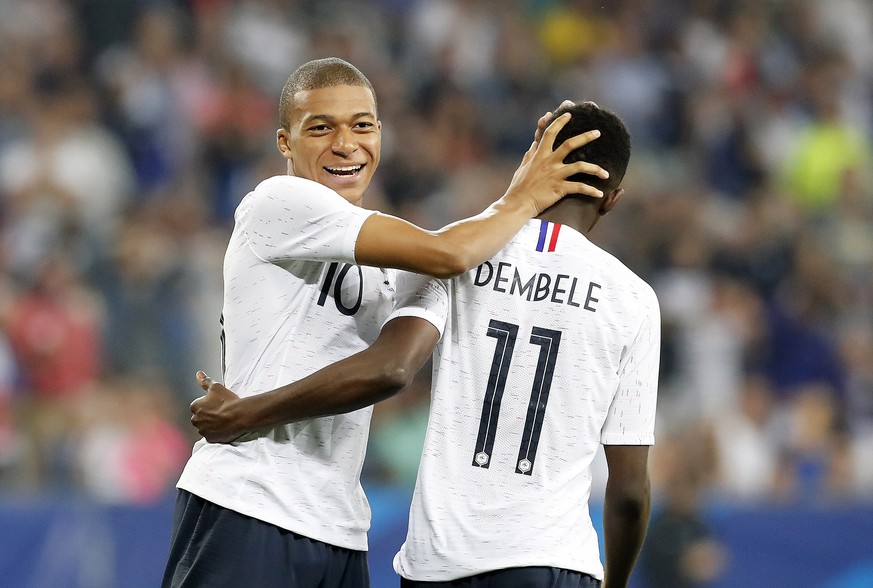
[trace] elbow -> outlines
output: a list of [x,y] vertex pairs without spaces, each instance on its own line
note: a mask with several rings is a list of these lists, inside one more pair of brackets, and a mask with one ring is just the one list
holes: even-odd
[[463,274],[470,269],[465,266],[458,266],[456,267],[446,268],[433,272],[433,277],[448,280]]
[[432,233],[426,254],[425,270],[417,272],[426,274],[439,279],[450,279],[465,273],[474,267],[477,261],[462,238],[447,233],[438,232]]
[[606,500],[611,510],[622,518],[626,520],[640,521],[648,518],[651,505],[651,496],[649,483],[644,483],[630,487],[614,488],[607,487]]
[[414,377],[416,372],[405,366],[396,366],[383,374],[384,388],[398,392],[404,389],[410,385]]
[[400,392],[410,385],[414,377],[416,372],[404,365],[385,366],[372,374],[370,388],[378,391],[379,399],[384,399],[392,396]]
[[622,518],[632,521],[642,521],[648,519],[650,508],[650,502],[648,496],[641,497],[625,497],[616,504],[617,512]]
[[462,248],[455,248],[450,251],[443,251],[438,262],[434,264],[433,270],[431,276],[441,279],[450,279],[465,273],[476,266],[476,260],[471,256],[469,252]]
[[422,255],[418,258],[422,268],[411,270],[440,279],[450,279],[465,273],[479,264],[482,260],[476,256],[476,251],[467,243],[468,239],[448,232],[438,231],[431,233],[425,248],[421,250]]

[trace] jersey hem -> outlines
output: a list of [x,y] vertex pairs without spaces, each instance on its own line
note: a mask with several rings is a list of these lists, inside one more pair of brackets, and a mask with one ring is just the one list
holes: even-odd
[[601,563],[594,569],[586,569],[586,565],[569,565],[557,563],[553,561],[534,560],[497,562],[487,567],[480,567],[464,569],[459,569],[456,561],[452,567],[455,573],[433,570],[429,572],[425,571],[412,571],[404,569],[400,560],[400,552],[394,556],[394,571],[400,576],[408,580],[419,582],[446,582],[458,580],[489,572],[516,568],[537,567],[549,567],[587,574],[601,581],[604,577],[604,571]]
[[[218,492],[214,493],[205,488],[193,486],[180,480],[176,487],[222,507],[252,518],[311,539],[337,547],[357,551],[368,551],[368,544],[366,532],[363,533],[363,541],[343,541],[336,537],[330,537],[304,528],[305,524],[295,521],[284,520],[280,522],[264,515],[243,507],[228,500]],[[296,523],[300,523],[299,527]]]

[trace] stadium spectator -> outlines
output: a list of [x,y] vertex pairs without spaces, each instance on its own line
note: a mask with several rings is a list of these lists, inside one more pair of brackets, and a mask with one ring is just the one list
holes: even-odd
[[[124,313],[154,304],[134,297],[116,305],[104,277],[124,274],[122,258],[112,255],[130,237],[127,227],[147,225],[171,256],[184,257],[180,288],[192,299],[170,310],[188,315],[172,336],[190,336],[187,346],[158,336],[179,366],[208,365],[218,355],[221,263],[232,211],[249,185],[282,172],[259,103],[280,90],[288,63],[330,53],[364,65],[379,93],[384,118],[381,172],[369,189],[368,204],[434,229],[486,206],[487,200],[453,194],[501,189],[530,133],[517,121],[565,97],[602,96],[622,86],[644,89],[626,97],[637,110],[653,146],[639,142],[624,186],[641,198],[623,204],[623,215],[608,215],[593,238],[658,288],[686,270],[688,244],[699,247],[699,282],[735,281],[766,309],[778,309],[790,322],[760,320],[740,378],[720,378],[718,398],[740,398],[747,374],[760,374],[786,408],[796,402],[786,372],[830,371],[831,382],[842,381],[836,409],[854,456],[855,498],[870,501],[869,436],[870,363],[860,342],[873,338],[870,228],[873,199],[868,169],[815,154],[791,184],[783,173],[797,164],[807,129],[825,129],[853,160],[873,142],[873,4],[866,0],[728,2],[707,0],[624,2],[549,0],[480,3],[451,0],[381,0],[301,2],[201,0],[182,2],[7,0],[0,3],[0,271],[7,308],[29,293],[35,271],[60,249],[73,262],[85,295],[107,311],[99,334],[114,345],[99,354],[107,378],[126,375],[116,362]],[[27,441],[51,406],[27,410],[28,389],[18,357],[7,353],[3,366],[7,427],[15,432],[18,466],[6,470],[6,487],[44,489],[54,482],[34,475],[36,455]],[[666,324],[660,422],[667,426],[675,398],[715,397],[716,393],[674,378],[696,370],[680,347],[676,322]],[[186,370],[169,384],[181,416],[196,391]],[[788,342],[814,357],[813,363],[767,352],[766,341]],[[375,426],[402,418],[400,406],[378,406]],[[382,452],[375,448],[365,473],[377,482]],[[425,14],[442,15],[439,28],[421,33]],[[445,21],[460,24],[458,55],[452,55],[452,29]],[[128,205],[145,201],[167,210],[156,228],[154,208]],[[831,204],[808,208],[794,191]],[[465,31],[484,22],[488,33],[478,40]],[[737,372],[733,345],[730,365],[719,366],[720,374]],[[467,64],[458,58],[481,47],[486,51]],[[824,98],[830,97],[832,117],[823,117]],[[678,431],[659,431],[659,446]],[[657,292],[673,318],[672,299]],[[653,470],[656,497],[663,476]],[[324,24],[343,14],[339,29]],[[622,75],[612,78],[609,63],[621,68]],[[176,370],[157,358],[161,372]],[[798,305],[814,289],[816,298]],[[684,213],[678,203],[695,203]],[[658,91],[652,102],[638,100]]]

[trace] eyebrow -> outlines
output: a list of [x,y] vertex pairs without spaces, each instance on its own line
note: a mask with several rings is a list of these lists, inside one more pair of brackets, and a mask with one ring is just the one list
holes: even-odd
[[[305,125],[318,121],[324,121],[330,123],[336,122],[337,118],[331,115],[325,114],[314,114],[306,117],[301,123]],[[375,119],[376,117],[374,113],[370,111],[364,111],[353,114],[352,120],[357,120],[363,118],[370,117]]]

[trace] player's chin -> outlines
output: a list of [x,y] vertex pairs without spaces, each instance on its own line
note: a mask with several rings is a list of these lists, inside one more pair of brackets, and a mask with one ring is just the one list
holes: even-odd
[[333,181],[328,184],[332,188],[345,199],[354,204],[358,204],[369,186],[371,178],[369,174],[361,174],[351,182],[348,178],[344,178],[340,181]]

